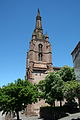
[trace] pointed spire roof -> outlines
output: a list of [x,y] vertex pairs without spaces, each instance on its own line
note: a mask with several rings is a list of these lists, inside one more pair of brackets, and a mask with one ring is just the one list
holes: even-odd
[[38,7],[38,15],[36,16],[40,16],[40,11]]
[[33,35],[31,36],[36,36],[37,39],[43,39],[43,34],[42,23],[40,13],[40,11],[39,8],[37,13],[36,20],[36,24]]
[[40,20],[41,21],[40,11],[38,7],[38,14],[37,12],[36,20]]
[[40,11],[38,7],[38,12],[36,18],[36,29],[40,30],[41,28],[42,30],[42,25],[41,20]]

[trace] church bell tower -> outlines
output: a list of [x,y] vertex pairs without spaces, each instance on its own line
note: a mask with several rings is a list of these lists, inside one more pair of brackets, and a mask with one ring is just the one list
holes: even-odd
[[39,81],[44,79],[48,72],[52,70],[52,56],[51,43],[50,45],[48,34],[43,35],[45,34],[43,34],[42,21],[40,14],[39,8],[38,11],[36,18],[36,23],[35,28],[32,34],[32,38],[30,42],[30,47],[28,52],[27,53],[27,58],[26,71],[26,75],[27,79],[31,81],[33,83],[38,83]]
[[[36,23],[35,28],[32,34],[32,38],[30,42],[30,47],[28,52],[27,53],[26,68],[26,78],[31,82],[34,84],[35,83],[37,84],[40,80],[44,80],[48,73],[48,72],[52,72],[53,71],[52,62],[52,56],[51,43],[50,45],[48,34],[43,34],[42,22],[39,9],[38,8],[38,12],[36,18]],[[39,115],[40,107],[43,107],[41,106],[46,105],[45,101],[43,100],[39,101],[37,102],[39,103],[32,104],[27,106],[27,113],[25,114],[30,115]]]

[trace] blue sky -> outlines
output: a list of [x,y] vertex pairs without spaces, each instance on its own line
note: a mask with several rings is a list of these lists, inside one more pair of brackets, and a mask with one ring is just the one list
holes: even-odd
[[37,9],[40,8],[40,10],[42,18],[42,23],[44,31],[44,35],[47,32],[49,36],[49,41],[51,42],[52,46],[53,60],[53,64],[54,66],[58,66],[60,67],[66,65],[73,66],[71,54],[72,50],[74,49],[76,45],[80,40],[80,0],[0,0],[0,86],[1,86],[10,82],[12,82],[18,78],[20,78],[24,79],[25,74],[26,70],[26,52],[28,51],[29,47],[29,43],[31,39],[32,33],[35,27],[35,23],[36,19],[35,18],[37,14]]

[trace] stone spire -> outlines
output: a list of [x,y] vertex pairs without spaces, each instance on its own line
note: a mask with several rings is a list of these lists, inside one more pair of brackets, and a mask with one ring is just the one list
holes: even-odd
[[41,20],[40,11],[38,8],[38,12],[36,18],[36,25],[32,35],[32,39],[43,39],[43,32]]
[[36,29],[42,29],[42,25],[41,21],[40,10],[38,8],[38,12],[36,18]]

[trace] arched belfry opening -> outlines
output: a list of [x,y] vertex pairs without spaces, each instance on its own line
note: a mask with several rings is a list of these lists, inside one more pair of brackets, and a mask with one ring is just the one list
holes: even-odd
[[42,61],[42,49],[43,45],[41,44],[39,44],[38,47],[38,61]]

